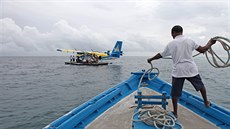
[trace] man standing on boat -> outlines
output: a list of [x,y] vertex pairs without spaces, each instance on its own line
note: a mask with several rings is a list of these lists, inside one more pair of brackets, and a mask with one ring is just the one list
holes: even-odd
[[207,98],[206,91],[205,87],[202,81],[198,72],[198,68],[193,60],[192,53],[193,50],[197,50],[198,52],[203,53],[207,51],[213,44],[215,44],[216,40],[210,39],[208,43],[204,46],[200,46],[197,44],[192,40],[188,38],[183,35],[183,29],[181,26],[177,25],[171,29],[171,34],[173,38],[173,40],[172,41],[168,43],[163,52],[157,54],[151,58],[147,59],[148,64],[149,63],[153,60],[159,59],[163,57],[171,56],[173,61],[172,74],[172,87],[171,92],[173,107],[173,112],[176,117],[177,117],[177,106],[178,98],[181,96],[184,82],[185,79],[189,81],[194,87],[197,91],[200,91],[202,96],[204,100],[204,105],[209,108],[210,104],[210,103]]

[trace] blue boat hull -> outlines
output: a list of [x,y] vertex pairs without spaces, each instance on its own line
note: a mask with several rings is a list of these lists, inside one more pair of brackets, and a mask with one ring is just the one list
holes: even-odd
[[[44,129],[83,129],[104,112],[124,98],[132,93],[137,90],[140,79],[144,72],[137,72],[131,74],[134,74],[127,80],[117,85],[98,95],[88,101],[77,107],[68,113],[46,126]],[[206,119],[222,129],[230,129],[230,111],[213,103],[212,103],[211,107],[207,108],[203,105],[203,101],[200,97],[193,95],[187,91],[183,91],[181,98],[179,99],[179,103],[185,107],[191,110],[200,116]],[[146,75],[142,81],[148,84],[148,88],[160,93],[164,91],[169,95],[171,90],[171,85],[168,83],[158,78],[154,79],[155,80],[150,81]],[[151,76],[155,76],[153,72]]]

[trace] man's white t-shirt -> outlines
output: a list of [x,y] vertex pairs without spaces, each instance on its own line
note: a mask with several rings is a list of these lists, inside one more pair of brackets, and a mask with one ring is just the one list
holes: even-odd
[[198,48],[200,46],[197,44],[192,40],[182,35],[177,35],[174,40],[168,43],[163,52],[162,52],[159,54],[163,57],[172,56],[173,63],[172,72],[172,76],[175,77],[192,77],[197,75],[198,73],[198,69],[193,59],[192,55],[192,51]]

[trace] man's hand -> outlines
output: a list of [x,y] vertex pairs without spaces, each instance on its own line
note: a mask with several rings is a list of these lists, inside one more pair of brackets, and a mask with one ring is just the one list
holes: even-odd
[[148,61],[146,62],[151,63],[152,59],[153,58],[150,58],[146,60]]
[[212,37],[209,41],[210,44],[212,45],[216,43],[216,40],[213,38]]

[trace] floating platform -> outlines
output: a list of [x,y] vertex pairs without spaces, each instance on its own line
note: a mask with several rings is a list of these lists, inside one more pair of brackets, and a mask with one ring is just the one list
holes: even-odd
[[75,62],[65,62],[66,65],[82,65],[95,66],[104,65],[108,65],[108,62],[101,62],[95,63],[91,63],[81,62],[83,63]]

